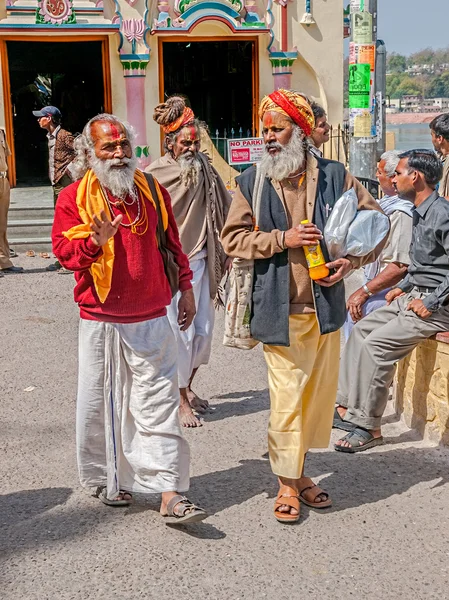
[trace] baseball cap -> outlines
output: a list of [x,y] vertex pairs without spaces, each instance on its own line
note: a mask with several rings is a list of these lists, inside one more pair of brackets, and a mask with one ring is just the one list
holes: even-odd
[[42,110],[37,111],[33,111],[33,115],[36,117],[57,117],[61,118],[62,117],[61,113],[59,109],[53,106],[47,106],[40,109]]

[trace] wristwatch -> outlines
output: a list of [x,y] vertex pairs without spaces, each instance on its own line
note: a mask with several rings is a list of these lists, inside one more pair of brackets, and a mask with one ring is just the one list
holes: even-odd
[[373,294],[369,289],[365,283],[362,287],[362,288],[369,297],[373,296]]

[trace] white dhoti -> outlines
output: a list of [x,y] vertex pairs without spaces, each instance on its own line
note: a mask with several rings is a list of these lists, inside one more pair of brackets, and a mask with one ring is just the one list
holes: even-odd
[[176,339],[178,348],[178,375],[179,385],[182,389],[188,386],[194,369],[208,363],[210,357],[215,314],[213,301],[210,296],[210,287],[206,251],[202,250],[190,260],[190,267],[193,273],[192,285],[195,299],[196,314],[192,323],[187,331],[181,331],[177,322],[178,316],[178,304],[180,297],[179,292],[175,295],[168,309],[168,317]]
[[77,406],[77,457],[81,484],[86,487],[106,485],[108,498],[113,499],[120,490],[144,493],[158,493],[168,491],[186,492],[189,486],[189,447],[182,435],[178,416],[179,400],[175,341],[168,319],[163,317],[138,323],[120,324],[81,320],[79,331],[79,382]]

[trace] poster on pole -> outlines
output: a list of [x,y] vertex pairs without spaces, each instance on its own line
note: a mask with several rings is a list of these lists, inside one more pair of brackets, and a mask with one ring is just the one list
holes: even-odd
[[228,139],[227,143],[228,147],[228,163],[231,165],[240,165],[259,162],[263,156],[264,150],[264,143],[262,138],[243,138],[239,139]]
[[354,42],[350,42],[349,47],[349,65],[360,63],[365,64],[370,64],[371,70],[373,73],[375,69],[375,57],[376,53],[374,44],[355,44]]
[[350,0],[350,11],[351,13],[360,12],[361,8],[361,0]]
[[359,12],[352,14],[352,32],[353,42],[357,44],[373,44],[372,15],[368,12]]
[[370,100],[371,92],[371,68],[369,64],[353,64],[349,66],[349,108],[356,108],[369,109],[371,104]]
[[351,109],[350,116],[350,121],[351,129],[353,132],[354,137],[370,137],[372,132],[372,115],[370,109]]
[[375,71],[375,61],[376,49],[375,44],[362,44],[358,46],[358,58],[357,62],[364,64],[370,64],[371,73]]

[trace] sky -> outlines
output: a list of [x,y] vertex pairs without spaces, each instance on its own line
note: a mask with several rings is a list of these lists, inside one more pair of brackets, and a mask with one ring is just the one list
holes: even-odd
[[385,41],[388,52],[396,52],[407,55],[427,47],[438,48],[444,48],[449,46],[449,0],[378,0],[378,38]]

